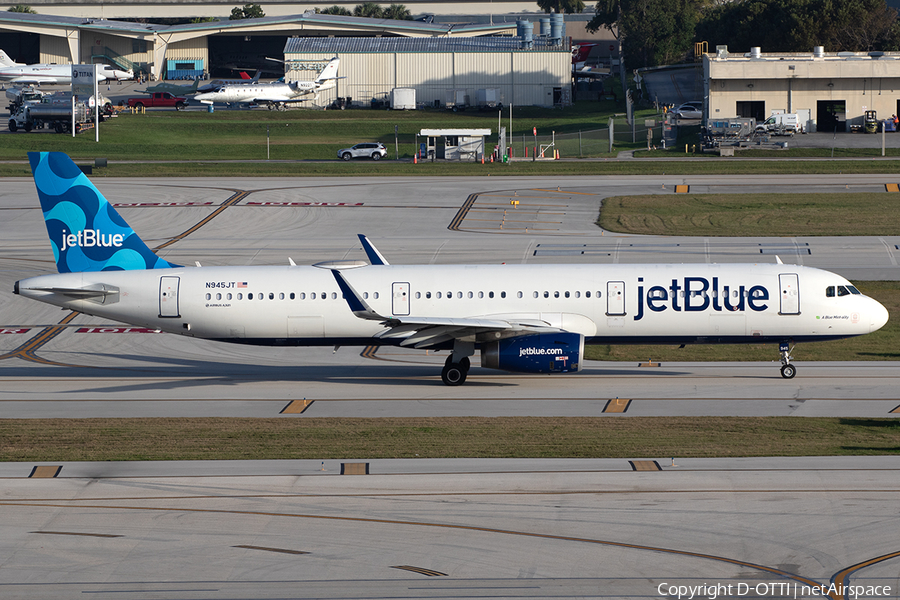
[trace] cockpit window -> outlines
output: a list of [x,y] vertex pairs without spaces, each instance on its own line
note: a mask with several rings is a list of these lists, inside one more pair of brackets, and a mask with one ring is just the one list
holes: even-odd
[[849,285],[847,286],[846,286],[852,294],[857,295],[861,295],[861,293],[855,286]]
[[851,292],[847,288],[847,286],[837,286],[837,292],[839,297],[842,296],[850,295]]
[[826,288],[826,297],[830,298],[835,296],[835,288],[834,286],[830,286]]

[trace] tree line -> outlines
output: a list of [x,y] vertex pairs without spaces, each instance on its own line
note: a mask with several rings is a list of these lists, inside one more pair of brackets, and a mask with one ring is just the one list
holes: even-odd
[[[854,51],[859,52],[900,50],[900,22],[896,11],[888,6],[884,0],[597,0],[595,16],[586,27],[592,32],[607,27],[621,43],[624,60],[629,69],[678,63],[692,56],[695,42],[707,41],[710,49],[726,44],[731,52],[745,52],[757,45],[765,52],[808,53],[816,46],[823,46],[826,52]],[[580,12],[584,9],[584,0],[536,0],[545,11]]]
[[[348,9],[338,5],[331,6],[323,9],[315,8],[315,13],[329,15],[351,16],[371,18],[399,20],[412,20],[411,12],[407,7],[401,4],[392,4],[385,8],[375,2],[365,2],[356,6],[352,12]],[[249,3],[241,7],[234,7],[228,20],[235,20],[264,17],[265,14],[260,4]]]

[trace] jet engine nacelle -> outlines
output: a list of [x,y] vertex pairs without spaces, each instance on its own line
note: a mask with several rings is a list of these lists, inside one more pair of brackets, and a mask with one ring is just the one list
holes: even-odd
[[534,373],[573,372],[580,369],[584,346],[584,336],[576,333],[559,332],[561,333],[546,333],[515,337],[488,343],[481,346],[481,367],[515,372]]

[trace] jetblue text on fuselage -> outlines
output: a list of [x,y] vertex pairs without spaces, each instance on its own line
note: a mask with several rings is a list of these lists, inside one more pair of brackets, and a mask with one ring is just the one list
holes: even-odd
[[670,285],[664,286],[658,285],[650,287],[645,291],[645,287],[642,283],[644,279],[640,276],[637,288],[638,308],[633,320],[637,321],[644,318],[644,305],[651,312],[662,312],[670,309],[676,312],[700,312],[709,310],[730,312],[750,310],[758,312],[765,311],[769,306],[764,302],[770,299],[769,291],[763,285],[744,286],[725,285],[720,288],[719,277],[713,277],[711,281],[703,277],[685,277],[681,279],[672,279]]
[[122,247],[125,237],[121,234],[103,234],[100,230],[88,229],[74,234],[67,234],[63,229],[62,240],[62,250],[64,251],[71,247],[77,246],[82,248],[95,247]]

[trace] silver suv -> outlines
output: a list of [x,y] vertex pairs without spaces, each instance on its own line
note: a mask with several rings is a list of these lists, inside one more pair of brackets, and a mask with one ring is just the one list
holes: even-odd
[[348,161],[352,158],[365,157],[370,157],[374,160],[379,160],[386,156],[386,149],[383,143],[359,143],[350,148],[340,149],[337,154],[339,158]]

